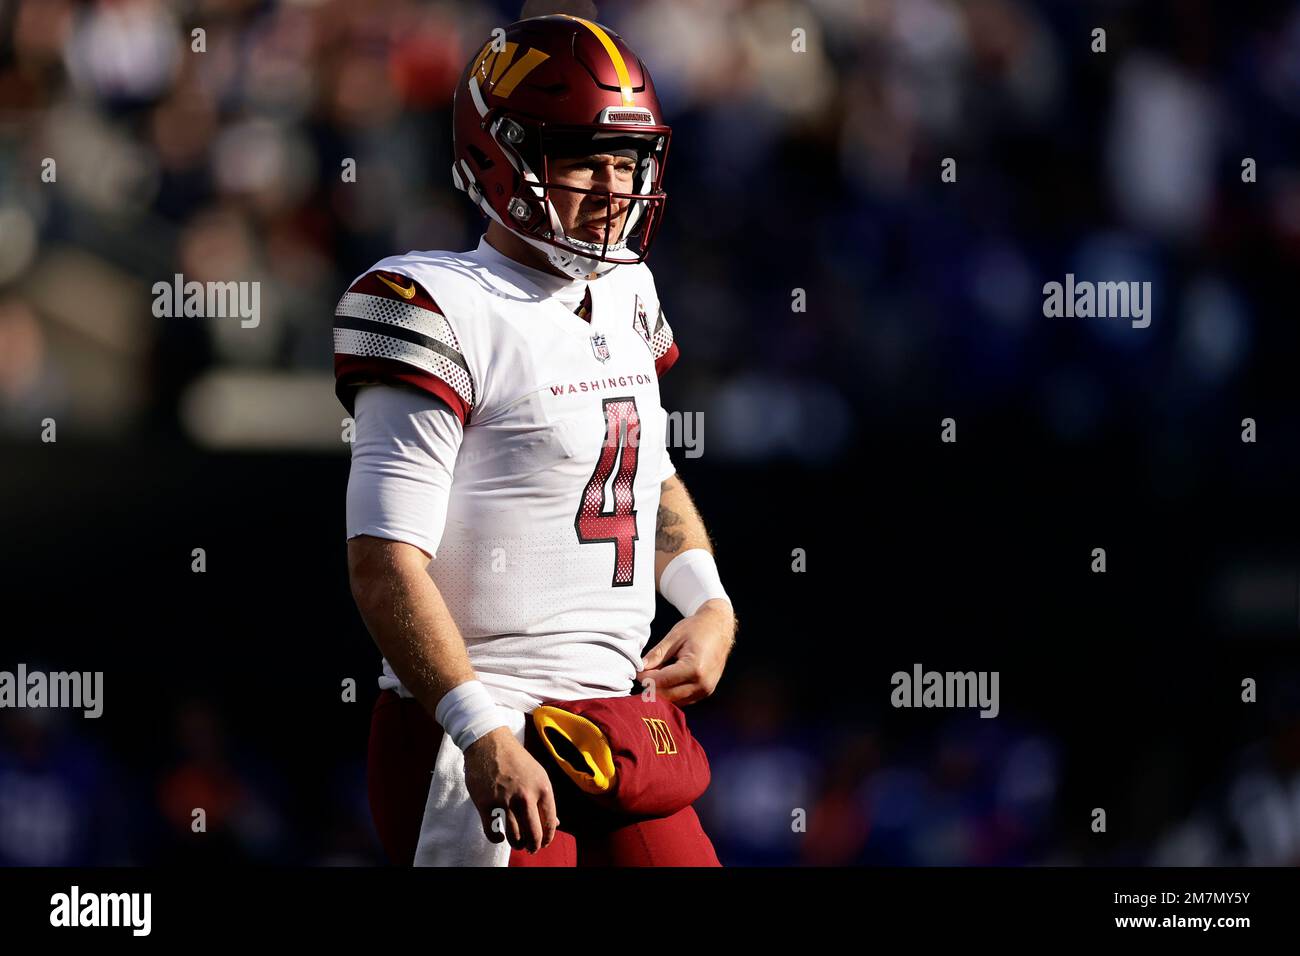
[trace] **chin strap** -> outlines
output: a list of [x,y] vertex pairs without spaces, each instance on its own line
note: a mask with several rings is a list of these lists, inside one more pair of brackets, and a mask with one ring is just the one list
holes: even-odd
[[[576,252],[560,248],[550,244],[516,232],[520,237],[546,255],[548,260],[556,269],[573,278],[584,278],[590,274],[605,275],[622,263],[615,261],[607,261],[580,255]],[[620,251],[625,247],[625,243],[609,246],[611,251]],[[581,241],[565,238],[566,241],[575,245],[591,245]],[[600,246],[597,244],[592,247],[599,250]]]

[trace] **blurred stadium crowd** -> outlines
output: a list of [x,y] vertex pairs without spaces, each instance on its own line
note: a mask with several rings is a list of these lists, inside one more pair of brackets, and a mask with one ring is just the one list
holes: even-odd
[[[1134,457],[1130,480],[1185,498],[1212,479],[1294,489],[1294,452],[1241,465],[1195,439],[1206,428],[1238,429],[1243,407],[1287,404],[1268,427],[1300,438],[1292,369],[1300,337],[1282,310],[1300,263],[1300,5],[969,0],[626,0],[590,6],[529,4],[527,12],[592,12],[626,38],[648,63],[674,130],[665,221],[651,261],[684,357],[664,383],[667,407],[703,410],[708,428],[700,467],[844,469],[864,447],[960,408],[971,427],[1008,420],[1048,448],[1125,447]],[[519,17],[517,2],[0,0],[0,449],[34,441],[40,418],[105,442],[179,441],[212,452],[345,453],[331,389],[330,319],[337,296],[373,260],[413,248],[471,248],[482,228],[477,212],[450,186],[450,102],[455,78],[492,28]],[[1300,863],[1300,723],[1295,706],[1180,813],[1120,850],[1100,855],[1060,835],[1065,756],[1059,736],[1034,721],[952,719],[910,739],[883,741],[881,729],[793,713],[775,659],[740,672],[696,723],[716,773],[700,812],[725,864]],[[289,808],[285,781],[296,773],[231,724],[230,706],[211,696],[180,703],[149,761],[55,715],[0,714],[0,865],[184,861],[192,806],[207,805],[220,854],[233,860],[363,863],[379,860],[366,812],[361,745],[311,775],[330,805],[308,824]],[[1155,281],[1156,318],[1145,336],[1117,323],[1043,319],[1041,283],[1067,274]],[[154,318],[150,287],[172,278],[261,282],[262,322]],[[807,809],[808,833],[791,832],[789,807]],[[940,182],[942,158],[957,158],[958,183]],[[1093,26],[1106,27],[1108,52],[1091,53]],[[1257,183],[1242,183],[1244,157],[1257,161]],[[805,30],[806,52],[792,51],[794,29]]]

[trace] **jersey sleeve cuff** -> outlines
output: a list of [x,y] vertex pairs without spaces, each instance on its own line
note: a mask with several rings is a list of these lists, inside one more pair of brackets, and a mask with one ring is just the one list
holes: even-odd
[[668,371],[677,360],[679,353],[678,345],[674,342],[669,347],[655,362],[655,371],[660,378],[664,373]]
[[350,415],[355,414],[354,407],[356,393],[360,386],[367,384],[390,384],[413,388],[442,400],[464,426],[467,422],[470,410],[468,403],[445,381],[432,374],[405,364],[379,357],[335,354],[336,395]]

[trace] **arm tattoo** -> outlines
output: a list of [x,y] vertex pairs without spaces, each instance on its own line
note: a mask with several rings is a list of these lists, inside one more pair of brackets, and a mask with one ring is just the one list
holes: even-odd
[[685,540],[684,532],[676,529],[681,526],[682,518],[674,511],[661,504],[658,509],[656,531],[656,550],[668,553],[675,553],[681,549]]

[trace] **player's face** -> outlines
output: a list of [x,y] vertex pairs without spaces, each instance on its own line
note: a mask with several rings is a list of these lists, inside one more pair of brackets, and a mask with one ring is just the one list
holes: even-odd
[[595,194],[576,193],[565,190],[550,190],[550,198],[567,236],[587,242],[604,243],[607,229],[611,245],[618,239],[631,200],[615,199],[607,206],[608,199],[602,192],[632,192],[636,161],[628,157],[605,154],[596,154],[585,157],[554,159],[549,161],[549,177],[552,181],[577,188],[598,190]]

